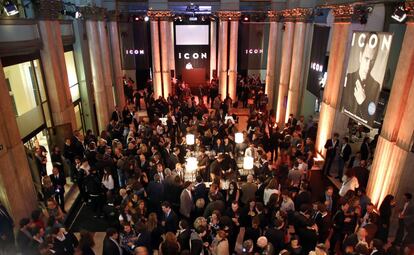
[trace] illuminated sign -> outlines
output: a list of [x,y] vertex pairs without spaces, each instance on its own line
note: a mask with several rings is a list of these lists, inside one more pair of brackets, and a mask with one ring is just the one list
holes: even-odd
[[179,52],[178,55],[178,59],[206,59],[208,58],[207,53],[203,52],[205,53],[183,53]]
[[245,52],[245,54],[261,54],[263,53],[263,49],[246,49]]
[[310,66],[311,69],[318,72],[323,72],[323,65],[315,62],[312,62]]
[[145,53],[146,52],[142,49],[128,49],[126,50],[125,51],[126,55],[144,55]]

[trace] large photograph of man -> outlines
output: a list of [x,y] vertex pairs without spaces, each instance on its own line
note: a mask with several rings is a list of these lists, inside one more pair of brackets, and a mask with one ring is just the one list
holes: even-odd
[[392,39],[392,35],[388,33],[358,32],[354,32],[351,41],[351,48],[346,76],[342,96],[341,108],[344,113],[362,124],[369,127],[373,127],[373,123],[378,113],[377,106],[379,95],[381,91],[388,59]]

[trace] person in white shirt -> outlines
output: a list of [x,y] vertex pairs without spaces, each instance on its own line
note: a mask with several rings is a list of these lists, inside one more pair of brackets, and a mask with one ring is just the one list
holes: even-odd
[[298,163],[298,169],[301,171],[302,175],[302,180],[309,180],[308,166],[306,162],[305,164],[304,158],[303,156],[299,156],[297,159]]
[[280,194],[279,187],[279,185],[276,179],[274,177],[265,188],[263,197],[264,205],[267,205],[269,201],[271,195],[274,194]]
[[255,159],[257,156],[257,150],[254,145],[255,144],[250,144],[248,148],[245,151],[245,156],[252,157]]
[[286,213],[290,211],[295,211],[295,208],[293,200],[291,199],[289,195],[289,191],[285,190],[283,191],[282,192],[282,203],[280,209],[280,211],[286,212]]
[[102,179],[102,183],[104,187],[109,191],[107,192],[112,192],[114,188],[114,181],[109,169],[107,168],[104,169],[104,174]]
[[353,169],[348,169],[342,179],[343,182],[341,187],[339,191],[339,195],[342,197],[350,190],[355,191],[358,187],[359,189],[359,184],[358,180],[355,176],[355,173]]

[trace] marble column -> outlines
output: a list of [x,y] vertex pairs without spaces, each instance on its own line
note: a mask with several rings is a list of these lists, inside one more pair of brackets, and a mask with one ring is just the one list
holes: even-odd
[[43,17],[38,23],[43,44],[43,46],[40,52],[44,73],[51,115],[53,120],[54,132],[52,132],[52,138],[55,143],[63,146],[64,142],[64,137],[70,136],[77,125],[70,91],[63,46],[59,21],[50,17]]
[[160,28],[161,50],[161,59],[162,75],[163,93],[163,97],[166,98],[171,94],[171,82],[170,59],[169,50],[170,43],[170,39],[171,39],[169,31],[170,31],[169,17],[164,17],[164,18],[160,20]]
[[30,215],[31,212],[38,207],[36,192],[34,186],[24,146],[21,139],[12,102],[6,82],[2,65],[1,60],[0,61],[0,148],[0,202],[5,206],[12,217],[17,227],[19,220]]
[[91,64],[92,76],[93,81],[94,101],[96,110],[96,114],[98,123],[98,133],[103,130],[105,130],[109,122],[110,109],[108,108],[106,91],[103,71],[102,68],[102,59],[100,47],[98,27],[98,22],[95,20],[86,20],[86,30],[88,41]]
[[270,23],[269,36],[268,49],[268,53],[266,73],[265,92],[269,98],[269,102],[268,107],[272,109],[272,103],[274,100],[275,76],[275,70],[276,64],[277,52],[276,48],[277,42],[278,32],[278,24],[277,24],[280,19],[280,14],[275,11],[268,11],[268,15]]
[[292,57],[291,68],[289,82],[289,86],[287,104],[285,119],[286,123],[291,113],[293,116],[297,117],[299,104],[300,94],[300,90],[301,74],[304,60],[303,56],[304,51],[306,28],[306,21],[311,13],[311,9],[300,8],[296,8],[295,13],[296,19],[294,35]]
[[227,12],[219,12],[219,43],[218,48],[219,50],[218,55],[219,61],[218,65],[219,91],[221,95],[221,99],[224,100],[228,92],[227,89],[227,80],[228,72],[227,68],[228,40],[228,22],[229,18]]
[[413,168],[412,164],[414,157],[410,151],[413,145],[414,139],[413,135],[414,131],[414,49],[411,44],[414,40],[414,2],[406,2],[406,9],[408,12],[408,19],[405,33],[394,78],[383,124],[375,152],[374,159],[371,170],[367,189],[367,193],[374,204],[379,205],[387,194],[391,194],[401,200],[401,198],[405,192],[413,192],[414,190],[412,183],[412,172]]
[[354,11],[353,7],[349,5],[339,5],[332,9],[335,20],[333,26],[330,50],[330,56],[327,73],[328,73],[327,80],[323,95],[323,100],[321,104],[321,108],[319,118],[319,122],[316,141],[316,148],[319,153],[323,155],[325,154],[324,144],[332,135],[335,119],[337,114],[341,114],[339,111],[341,85],[343,84],[347,47],[350,38],[351,26],[351,17]]
[[210,23],[210,81],[213,77],[213,71],[216,71],[216,75],[217,73],[217,30],[216,21],[214,20],[213,19]]
[[112,56],[112,61],[113,65],[112,65],[115,83],[116,102],[121,108],[126,104],[125,93],[124,95],[123,74],[121,61],[120,42],[119,40],[118,23],[116,19],[109,22],[108,25],[110,33],[111,50]]
[[[174,22],[171,18],[169,21],[169,32],[168,30],[169,36],[168,43],[169,47],[168,49],[169,57],[169,64],[170,70],[172,70],[176,71],[175,68],[175,60],[174,41]],[[174,77],[176,77],[176,73],[174,71]]]
[[112,79],[111,63],[110,52],[108,41],[108,32],[106,24],[106,21],[100,20],[98,22],[98,30],[100,47],[100,51],[102,59],[102,62],[101,62],[104,81],[104,85],[106,94],[107,101],[108,113],[112,113],[115,109],[115,104],[114,89]]
[[285,123],[286,108],[289,84],[292,56],[293,42],[294,28],[295,30],[294,18],[292,10],[283,10],[282,14],[285,20],[285,28],[283,37],[282,50],[281,68],[279,82],[279,90],[278,95],[276,117],[276,121],[280,127],[284,127]]
[[237,90],[237,71],[238,39],[238,30],[240,14],[239,16],[235,15],[233,15],[232,19],[230,22],[230,33],[229,64],[229,68],[228,73],[229,77],[228,82],[228,93],[233,102],[237,100],[236,88]]
[[148,11],[148,15],[150,18],[150,28],[151,38],[152,60],[152,72],[153,92],[154,90],[153,97],[156,99],[163,96],[162,82],[161,69],[160,41],[159,30],[159,17],[158,12],[152,11]]

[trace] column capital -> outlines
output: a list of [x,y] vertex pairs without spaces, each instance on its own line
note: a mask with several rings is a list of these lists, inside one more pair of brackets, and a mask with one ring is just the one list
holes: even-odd
[[61,12],[63,8],[63,2],[60,0],[38,0],[40,1],[36,1],[37,9],[38,18],[42,20],[55,20],[59,19]]
[[147,14],[150,19],[150,20],[159,21],[157,20],[164,21],[168,21],[172,19],[173,15],[172,11],[166,10],[148,10]]
[[278,22],[280,21],[282,17],[282,13],[279,11],[268,11],[267,14],[268,17],[270,22]]
[[282,15],[285,21],[289,22],[293,22],[295,21],[300,22],[304,22],[307,20],[308,20],[312,13],[312,9],[308,8],[293,8],[295,9],[290,9],[282,10]]
[[335,23],[336,22],[351,22],[352,17],[354,14],[354,6],[352,5],[336,5],[332,6],[327,6],[332,9]]
[[405,4],[405,8],[407,12],[408,20],[408,22],[414,22],[414,1],[406,1]]
[[107,16],[110,21],[119,21],[120,17],[120,12],[117,10],[112,10],[107,12]]
[[221,21],[234,20],[239,20],[241,17],[241,12],[239,11],[219,11],[218,10],[217,15]]
[[80,7],[80,12],[81,10],[82,15],[85,19],[92,20],[103,20],[107,17],[107,13],[106,8],[99,7],[95,6],[83,6],[85,7]]

